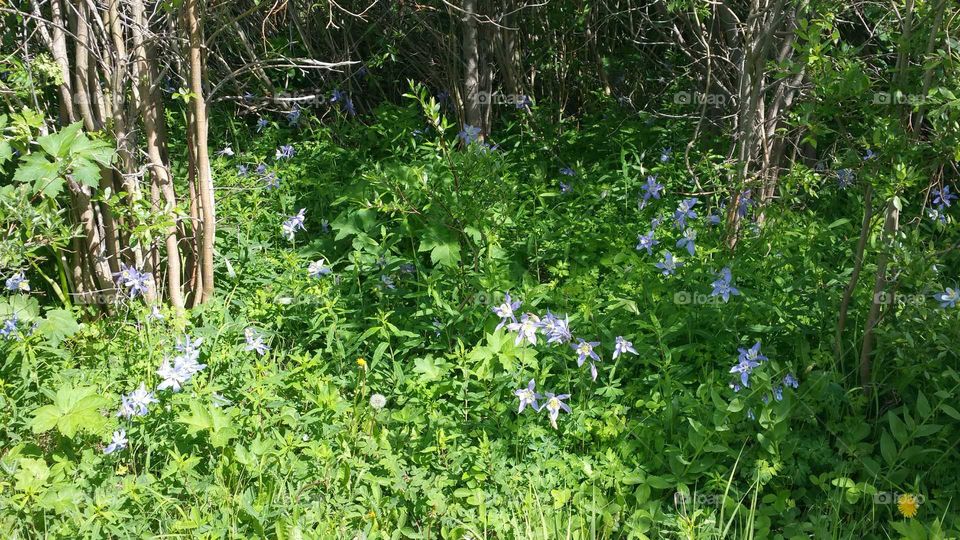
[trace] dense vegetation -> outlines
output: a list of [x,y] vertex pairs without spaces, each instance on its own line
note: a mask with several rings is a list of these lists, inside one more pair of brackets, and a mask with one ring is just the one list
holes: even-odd
[[0,299],[0,529],[9,538],[951,538],[960,537],[960,404],[960,209],[959,7],[945,0],[888,2],[464,2],[437,5],[287,4],[47,0],[0,8],[3,21],[0,130],[0,266],[5,292]]

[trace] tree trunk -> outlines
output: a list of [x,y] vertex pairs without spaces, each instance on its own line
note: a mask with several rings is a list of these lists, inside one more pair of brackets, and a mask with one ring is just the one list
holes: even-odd
[[200,230],[200,266],[202,278],[202,295],[199,302],[204,302],[213,296],[214,291],[213,274],[213,258],[216,221],[215,216],[213,187],[209,162],[207,135],[208,130],[206,104],[203,91],[203,41],[198,0],[187,0],[185,5],[189,47],[189,68],[193,122],[192,127],[196,160],[197,186],[202,212],[202,226]]

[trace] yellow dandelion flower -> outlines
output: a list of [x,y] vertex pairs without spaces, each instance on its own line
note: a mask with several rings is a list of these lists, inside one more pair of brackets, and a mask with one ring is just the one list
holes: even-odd
[[912,518],[916,516],[918,510],[919,504],[917,497],[912,494],[903,494],[898,497],[897,506],[898,511],[906,518]]
[[366,518],[370,520],[372,520],[376,517],[376,513],[375,512],[371,510],[366,514]]
[[362,369],[367,369],[367,362],[362,358],[358,358],[356,362],[359,368]]

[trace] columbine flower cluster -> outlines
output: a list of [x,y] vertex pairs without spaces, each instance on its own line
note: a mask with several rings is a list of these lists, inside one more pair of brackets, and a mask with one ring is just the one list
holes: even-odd
[[944,292],[934,295],[935,299],[940,303],[940,307],[945,309],[949,307],[956,307],[958,302],[960,302],[960,289],[957,289],[946,287]]
[[[175,349],[178,353],[172,361],[166,356],[161,366],[156,372],[163,380],[156,386],[156,391],[161,391],[169,388],[176,392],[194,375],[204,369],[206,365],[199,363],[200,347],[203,342],[202,338],[194,339],[187,335],[183,340],[178,340]],[[121,396],[121,402],[116,416],[129,420],[134,417],[147,416],[151,405],[159,402],[154,392],[147,390],[145,383],[141,382],[138,388],[127,394]],[[111,454],[127,447],[128,443],[125,429],[114,431],[111,443],[104,450],[104,454]]]
[[[516,313],[522,304],[520,300],[514,300],[507,291],[503,303],[491,309],[501,319],[496,328],[506,327],[509,331],[517,333],[515,346],[525,342],[536,346],[539,334],[543,334],[548,344],[561,343],[568,343],[577,355],[578,368],[589,362],[592,381],[596,381],[598,374],[596,364],[602,360],[597,351],[600,341],[587,341],[581,338],[574,338],[570,328],[568,316],[559,317],[548,310],[542,318],[532,313],[524,313],[517,319]],[[556,395],[552,393],[546,393],[547,401],[540,407],[537,401],[541,396],[534,391],[535,382],[531,380],[527,388],[518,390],[514,393],[520,400],[519,413],[528,405],[538,411],[544,408],[548,411],[552,427],[556,428],[556,422],[560,409],[570,413],[570,408],[562,401],[568,398],[569,394]],[[618,335],[614,349],[613,360],[627,353],[638,354],[631,342]]]
[[[514,394],[520,401],[518,410],[518,414],[522,412],[528,405],[535,411],[539,413],[542,409],[547,411],[551,425],[555,429],[557,429],[557,420],[561,410],[571,414],[570,406],[563,401],[570,397],[570,394],[563,394],[557,395],[548,391],[545,396],[535,392],[535,380],[531,378],[527,387],[516,390]],[[538,404],[538,400],[546,397],[546,401],[542,404]]]
[[[756,342],[751,348],[739,348],[738,362],[729,370],[736,376],[729,386],[735,393],[750,387],[750,376],[756,368],[769,359],[760,352],[761,342]],[[799,388],[799,382],[792,373],[788,373],[780,382],[772,387],[772,396],[775,401],[783,401],[784,387]],[[761,398],[764,403],[770,403],[770,395],[765,395]],[[748,418],[755,419],[755,415],[751,408],[747,413]]]
[[947,222],[947,210],[951,206],[951,202],[958,199],[957,195],[951,192],[950,186],[946,185],[939,189],[935,189],[931,191],[932,199],[932,205],[927,214],[934,220],[943,223]]
[[153,278],[151,273],[141,272],[134,267],[121,263],[119,272],[112,274],[116,284],[119,288],[124,288],[130,297],[135,297],[149,291],[150,285]]
[[284,236],[290,241],[294,240],[295,233],[299,230],[305,230],[304,221],[305,223],[305,208],[301,208],[296,215],[291,216],[282,223],[282,231]]
[[193,375],[203,370],[207,365],[199,363],[200,347],[203,341],[201,337],[193,340],[187,335],[184,340],[178,340],[175,350],[180,354],[174,356],[172,363],[170,358],[165,357],[161,366],[156,372],[163,380],[157,387],[157,390],[170,389],[177,392],[191,379]]
[[248,327],[244,331],[244,336],[246,344],[244,349],[247,351],[253,351],[262,357],[268,351],[270,350],[270,347],[264,343],[264,336],[260,334],[253,328]]
[[7,290],[13,292],[30,292],[31,288],[29,282],[22,271],[21,271],[6,280],[5,285]]

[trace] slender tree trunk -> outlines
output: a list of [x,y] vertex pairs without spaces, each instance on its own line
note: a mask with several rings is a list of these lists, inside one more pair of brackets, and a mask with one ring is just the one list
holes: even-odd
[[480,90],[479,53],[477,22],[475,17],[477,0],[464,0],[462,7],[462,50],[464,65],[463,77],[464,85],[463,99],[464,119],[465,123],[479,128],[482,123],[479,94]]
[[865,326],[860,358],[860,379],[864,392],[869,396],[872,392],[872,364],[871,357],[874,346],[874,329],[878,323],[882,305],[886,303],[885,292],[887,284],[887,267],[893,248],[894,240],[899,228],[899,217],[900,211],[898,199],[894,196],[887,205],[880,252],[877,261],[877,268],[871,306]]
[[190,86],[192,94],[193,124],[194,145],[196,154],[197,186],[203,214],[202,218],[200,264],[203,283],[201,302],[205,301],[212,297],[214,292],[213,272],[214,268],[213,261],[216,220],[215,215],[213,187],[209,162],[207,134],[207,116],[206,105],[203,89],[203,41],[198,0],[186,0],[186,16],[188,33]]
[[842,361],[843,350],[842,345],[842,337],[846,324],[849,305],[857,285],[862,268],[865,248],[869,235],[872,216],[872,187],[867,184],[864,196],[864,216],[854,258],[854,267],[849,281],[843,295],[839,310],[839,316],[834,345],[835,355],[838,361]]

